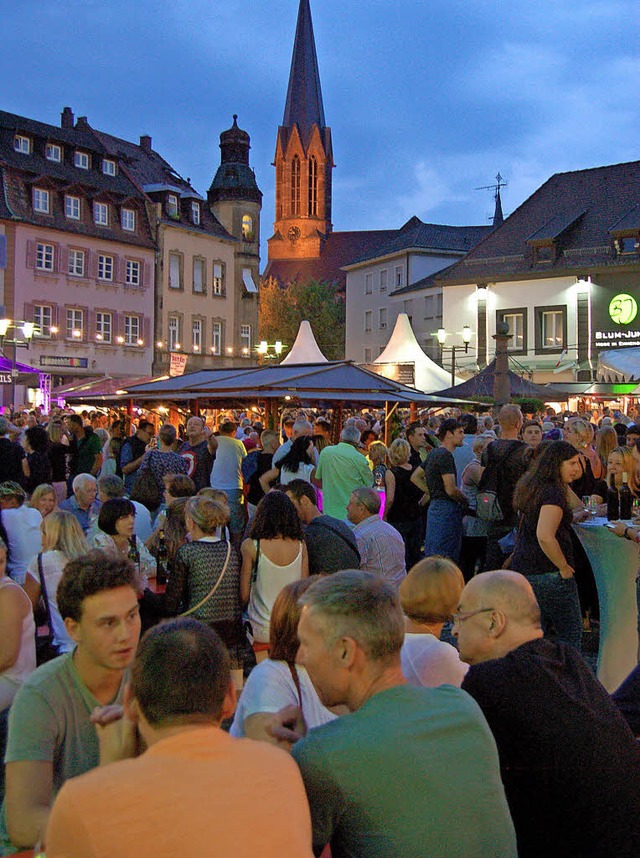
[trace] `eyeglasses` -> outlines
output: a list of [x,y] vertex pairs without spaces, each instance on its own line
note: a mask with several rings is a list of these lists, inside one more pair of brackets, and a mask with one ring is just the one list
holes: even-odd
[[469,611],[463,611],[455,612],[452,616],[453,625],[457,625],[478,614],[487,612],[491,612],[495,609],[491,608],[480,608],[475,610]]

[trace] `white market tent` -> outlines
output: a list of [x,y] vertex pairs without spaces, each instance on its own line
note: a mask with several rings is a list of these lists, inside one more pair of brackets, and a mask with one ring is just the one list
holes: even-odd
[[599,353],[598,360],[597,376],[599,381],[618,383],[640,381],[640,347],[626,347],[624,348],[603,350]]
[[285,358],[281,361],[281,365],[329,363],[321,351],[317,343],[310,324],[308,320],[303,320],[300,325],[296,339],[291,349]]
[[[416,389],[426,393],[451,386],[451,374],[428,357],[420,346],[416,338],[407,314],[399,313],[393,332],[385,349],[373,363],[390,365],[397,364],[414,364],[414,382]],[[461,379],[456,378],[455,383],[461,383]]]

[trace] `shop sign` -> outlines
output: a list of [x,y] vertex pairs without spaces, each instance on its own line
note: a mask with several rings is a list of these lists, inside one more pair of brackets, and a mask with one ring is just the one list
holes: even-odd
[[186,367],[187,359],[187,355],[174,353],[171,353],[170,358],[170,364],[169,375],[172,377],[183,375]]
[[638,295],[629,290],[593,283],[592,288],[592,320],[593,346],[596,350],[640,346],[640,318],[638,314]]
[[40,355],[40,366],[46,367],[63,368],[88,368],[88,358],[84,358],[50,355]]
[[4,373],[0,373],[0,384],[11,384],[12,380],[12,378],[11,373],[6,373],[2,372]]

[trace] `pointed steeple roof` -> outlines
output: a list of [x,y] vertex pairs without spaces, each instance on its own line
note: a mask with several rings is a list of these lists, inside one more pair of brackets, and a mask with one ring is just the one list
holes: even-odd
[[283,126],[290,128],[297,124],[304,144],[308,141],[311,129],[314,124],[321,130],[326,127],[318,66],[309,0],[300,0],[295,39],[283,122]]
[[496,190],[495,199],[495,210],[493,220],[493,227],[496,228],[504,223],[504,219],[501,201],[500,188],[499,183]]

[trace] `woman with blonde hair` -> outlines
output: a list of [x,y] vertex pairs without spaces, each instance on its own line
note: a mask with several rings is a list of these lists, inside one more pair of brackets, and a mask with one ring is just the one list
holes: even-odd
[[240,566],[237,554],[230,541],[220,539],[216,532],[227,524],[229,517],[228,507],[205,496],[196,495],[185,502],[185,525],[191,540],[178,548],[165,592],[157,595],[145,590],[145,607],[151,607],[158,615],[166,617],[186,614],[208,625],[218,633],[229,650],[232,661],[232,672],[237,689],[242,687],[242,651],[245,639],[240,602]]
[[57,496],[53,485],[46,483],[42,483],[35,488],[31,495],[29,506],[39,511],[43,518],[47,516],[57,508]]
[[636,473],[636,466],[631,447],[624,446],[617,446],[609,454],[607,465],[607,485],[610,485],[610,476],[614,476],[616,486],[619,490],[623,481],[623,473],[627,474],[629,489],[634,497],[640,496],[640,486]]
[[408,570],[420,559],[422,551],[423,533],[421,501],[424,493],[410,481],[413,469],[409,462],[411,451],[410,444],[405,439],[397,438],[390,445],[388,455],[391,466],[385,473],[386,500],[383,519],[394,526],[401,535],[405,543],[405,565]]
[[461,662],[457,650],[449,644],[439,639],[445,623],[453,618],[464,584],[464,579],[460,570],[452,560],[438,556],[431,556],[422,560],[411,569],[399,588],[400,601],[405,615],[405,638],[401,653],[401,663],[404,676],[412,685],[433,687],[443,684],[460,686],[469,667]]
[[287,705],[292,705],[300,708],[307,729],[322,725],[336,716],[321,703],[305,669],[295,663],[299,643],[297,629],[301,613],[300,598],[307,589],[320,576],[312,576],[289,583],[281,590],[273,606],[270,627],[270,655],[253,669],[242,692],[230,731],[231,736],[250,738],[280,744],[268,730],[272,715]]
[[[28,567],[24,587],[35,609],[41,597],[48,599],[52,623],[53,643],[60,654],[71,651],[76,646],[68,634],[57,605],[57,589],[64,570],[68,562],[88,552],[89,548],[82,529],[74,515],[69,512],[61,510],[54,510],[44,518],[41,525],[43,552],[34,557]],[[42,589],[42,581],[46,590],[46,595]]]
[[618,445],[618,435],[611,425],[605,425],[600,428],[597,433],[595,446],[596,452],[602,464],[603,468],[607,468],[610,454]]
[[563,432],[565,441],[569,443],[579,455],[578,461],[580,470],[579,476],[570,484],[570,488],[578,498],[589,495],[603,496],[600,482],[604,472],[601,462],[592,445],[594,434],[594,428],[589,422],[580,418],[571,418],[565,425]]

